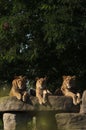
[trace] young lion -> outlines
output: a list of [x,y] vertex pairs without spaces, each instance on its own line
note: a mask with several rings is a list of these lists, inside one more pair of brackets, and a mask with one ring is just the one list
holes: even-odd
[[46,83],[46,77],[43,78],[37,78],[36,81],[36,96],[38,99],[40,104],[44,104],[47,103],[47,96],[52,94],[51,93],[47,88]]
[[76,95],[73,91],[72,93],[72,89],[75,89],[75,78],[77,77],[73,76],[63,76],[63,82],[61,88],[62,93],[66,96],[72,97],[73,101],[74,106],[75,105],[79,104],[81,100],[80,97],[80,93],[76,93]]
[[8,95],[18,97],[16,98],[25,102],[27,100],[28,94],[26,90],[26,82],[27,80],[25,76],[16,76],[12,82],[12,87],[10,91],[10,94]]

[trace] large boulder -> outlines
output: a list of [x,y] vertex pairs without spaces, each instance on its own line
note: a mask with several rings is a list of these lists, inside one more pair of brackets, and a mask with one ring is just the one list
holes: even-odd
[[37,99],[38,98],[34,97],[31,96],[26,103],[23,102],[19,100],[15,97],[11,97],[7,96],[8,97],[4,97],[0,98],[0,112],[4,112],[15,111],[49,111],[64,112],[79,112],[79,107],[81,106],[77,105],[73,105],[72,100],[73,99],[68,97],[62,96],[49,96],[48,99],[49,100],[48,104],[42,105],[39,104]]
[[86,113],[86,89],[83,93],[82,98],[82,103],[80,107],[80,113]]
[[86,130],[86,115],[85,114],[75,113],[58,113],[60,114],[56,114],[56,115],[57,129],[60,130]]
[[29,114],[25,113],[21,113],[23,114],[19,113],[15,114],[16,113],[4,113],[3,116],[3,126],[4,130],[21,130],[19,129],[23,130],[27,130],[27,125],[29,121],[30,120],[31,122],[31,118],[29,116]]

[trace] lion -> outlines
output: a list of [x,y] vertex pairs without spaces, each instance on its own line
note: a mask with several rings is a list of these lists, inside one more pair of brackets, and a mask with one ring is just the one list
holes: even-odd
[[27,81],[26,76],[16,76],[12,82],[12,87],[9,94],[10,96],[14,96],[18,99],[24,101],[25,103],[29,95],[28,94],[28,93],[26,89],[26,83]]
[[43,78],[36,78],[36,97],[38,98],[39,104],[46,104],[48,100],[47,98],[49,94],[50,96],[52,94],[47,88],[46,82],[47,78],[45,77]]
[[75,84],[75,82],[76,76],[63,76],[63,82],[61,88],[61,92],[62,90],[63,95],[70,97],[73,99],[73,104],[76,105],[80,103],[81,101],[81,97],[80,93],[74,93],[72,90],[76,89]]

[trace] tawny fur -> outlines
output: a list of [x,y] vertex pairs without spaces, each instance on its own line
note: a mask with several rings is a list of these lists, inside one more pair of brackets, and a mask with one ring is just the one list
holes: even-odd
[[36,81],[36,97],[37,97],[40,104],[45,104],[47,101],[47,96],[51,94],[51,92],[47,89],[46,82],[46,77],[44,78],[37,78]]
[[25,102],[27,100],[28,96],[28,92],[26,90],[26,77],[24,76],[16,76],[14,80],[12,81],[12,85],[9,95],[11,96],[15,96],[16,98]]
[[[63,82],[61,88],[62,93],[66,96],[71,97],[73,100],[73,104],[76,105],[80,103],[81,99],[79,98],[81,98],[80,93],[76,93],[76,94],[71,91],[71,87],[72,88],[74,84],[75,80],[76,77],[74,76],[63,76]],[[74,89],[75,88],[73,88],[73,89]]]

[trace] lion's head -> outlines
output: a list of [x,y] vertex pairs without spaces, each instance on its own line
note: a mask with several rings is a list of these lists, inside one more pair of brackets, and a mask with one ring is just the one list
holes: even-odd
[[65,89],[70,89],[75,88],[75,82],[76,76],[63,76],[63,85]]
[[17,88],[21,90],[24,90],[26,87],[26,80],[27,82],[26,76],[16,76],[12,82],[12,86]]
[[46,82],[47,78],[45,77],[43,78],[36,78],[36,88],[42,89],[46,89]]

